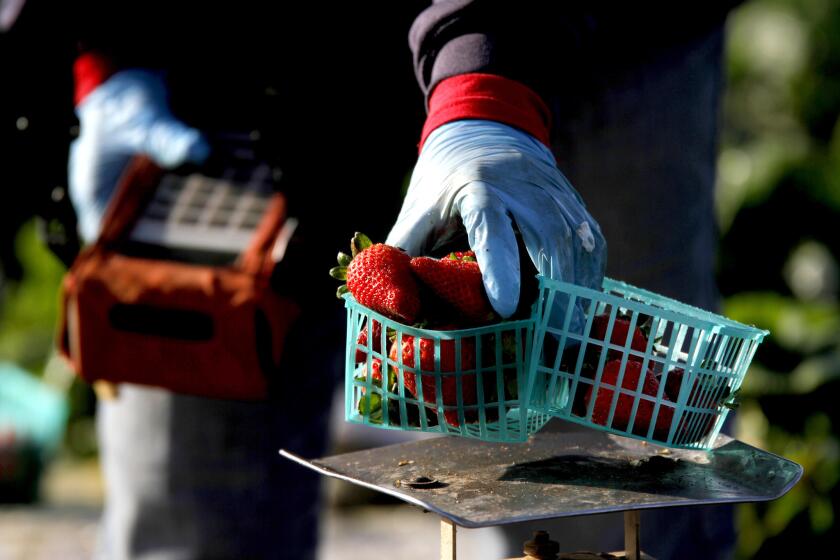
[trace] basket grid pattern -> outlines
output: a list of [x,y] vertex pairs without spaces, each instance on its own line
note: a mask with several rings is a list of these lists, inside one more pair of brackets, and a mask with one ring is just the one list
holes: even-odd
[[[541,295],[536,311],[537,323],[529,395],[546,394],[542,406],[531,399],[529,406],[567,420],[630,437],[634,437],[674,447],[708,448],[720,429],[733,396],[736,392],[759,343],[766,333],[664,297],[609,280],[605,281],[604,293],[541,278]],[[606,331],[593,334],[593,323],[598,319]],[[639,340],[635,334],[642,327],[649,333]],[[580,330],[572,328],[576,321],[583,326]],[[584,320],[575,316],[583,311]]]
[[609,432],[672,447],[709,449],[717,435],[765,332],[663,296],[606,278],[601,292],[539,276],[540,294],[529,319],[460,330],[432,330],[402,325],[358,304],[350,295],[345,295],[347,322],[345,417],[349,422],[387,429],[440,433],[489,441],[522,442],[555,417]]
[[[346,296],[348,312],[348,339],[346,357],[345,417],[348,421],[388,429],[441,433],[492,441],[523,441],[550,419],[547,413],[530,413],[524,405],[528,359],[533,336],[533,322],[528,320],[463,330],[439,331],[415,328],[400,324],[359,305],[352,297]],[[377,333],[359,340],[362,330]]]

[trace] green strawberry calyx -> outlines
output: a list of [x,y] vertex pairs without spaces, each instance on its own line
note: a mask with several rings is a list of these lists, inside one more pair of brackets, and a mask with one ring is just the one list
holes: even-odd
[[477,262],[477,259],[473,251],[457,251],[449,254],[445,259],[468,262]]
[[725,407],[730,410],[736,410],[740,405],[740,388],[734,391],[726,398],[722,404]]
[[[335,279],[344,282],[347,280],[347,273],[348,267],[353,259],[360,253],[373,245],[369,237],[362,233],[356,232],[350,243],[351,247],[351,255],[341,252],[337,253],[337,260],[338,266],[333,267],[329,271],[330,276]],[[349,291],[345,283],[340,285],[336,292],[336,297],[340,299]]]

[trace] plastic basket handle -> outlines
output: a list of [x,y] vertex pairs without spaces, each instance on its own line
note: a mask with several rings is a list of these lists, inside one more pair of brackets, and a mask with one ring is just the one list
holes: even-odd
[[270,275],[275,263],[271,254],[278,235],[286,220],[286,198],[282,193],[274,192],[258,227],[255,232],[248,247],[239,258],[238,263],[241,269],[252,275]]

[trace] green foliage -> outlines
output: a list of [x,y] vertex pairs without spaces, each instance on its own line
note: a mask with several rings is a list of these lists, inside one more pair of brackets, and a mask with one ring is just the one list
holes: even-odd
[[30,372],[43,376],[45,382],[66,393],[69,405],[68,429],[64,441],[64,449],[75,455],[93,455],[96,450],[92,413],[94,409],[94,396],[89,386],[75,377],[64,362],[54,354],[54,338],[58,318],[59,288],[65,269],[39,238],[34,219],[22,227],[15,240],[16,253],[21,263],[24,273],[22,281],[17,284],[6,285],[0,301],[0,361],[16,363]]
[[840,390],[840,236],[835,234],[840,218],[840,0],[757,0],[744,4],[731,15],[728,26],[728,89],[725,102],[725,125],[719,162],[718,209],[722,235],[719,283],[725,297],[724,312],[731,317],[769,329],[772,333],[758,352],[743,387],[743,404],[737,416],[739,438],[799,462],[806,469],[802,481],[784,497],[768,504],[743,505],[738,509],[739,558],[775,557],[780,550],[794,550],[805,541],[812,550],[829,550],[838,502],[840,475],[840,441],[836,432],[839,412],[835,404]]
[[14,362],[33,372],[41,372],[52,349],[58,308],[58,288],[65,269],[38,238],[35,221],[30,221],[20,231],[16,240],[16,252],[24,270],[24,278],[20,283],[6,286],[0,310],[0,361]]

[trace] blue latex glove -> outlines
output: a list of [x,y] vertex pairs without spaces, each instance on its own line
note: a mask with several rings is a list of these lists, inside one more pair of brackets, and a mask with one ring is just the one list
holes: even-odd
[[462,223],[481,270],[486,291],[493,308],[503,317],[508,317],[517,309],[520,289],[520,273],[518,249],[513,227],[514,222],[520,231],[531,260],[542,275],[600,290],[605,265],[606,245],[598,224],[588,213],[580,196],[558,169],[549,149],[529,134],[500,123],[483,120],[461,120],[441,126],[427,138],[413,173],[407,195],[397,221],[387,239],[387,243],[401,247],[412,255],[427,254],[456,235]]
[[189,127],[173,117],[168,109],[164,82],[158,74],[149,71],[135,69],[118,72],[96,88],[75,108],[80,122],[80,135],[71,146],[69,165],[69,179],[70,195],[77,212],[80,232],[83,239],[90,242],[98,235],[101,219],[113,190],[126,165],[135,154],[145,154],[163,168],[173,168],[187,162],[201,163],[209,156],[210,147],[199,131]]

